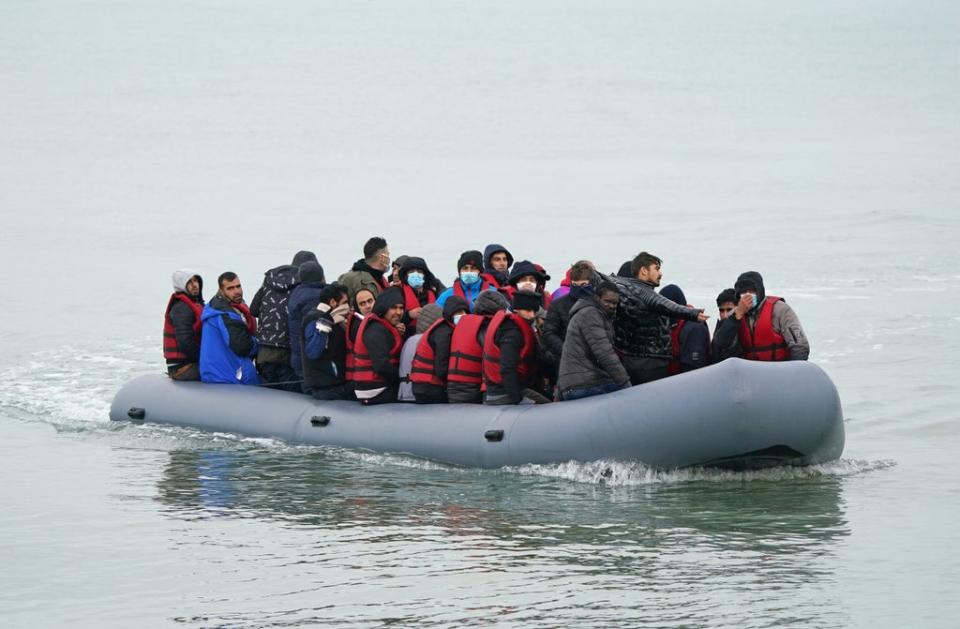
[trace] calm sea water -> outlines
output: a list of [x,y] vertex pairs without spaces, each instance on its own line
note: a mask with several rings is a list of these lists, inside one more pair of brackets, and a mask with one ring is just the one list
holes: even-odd
[[[953,627],[960,609],[958,429],[960,171],[960,8],[953,2],[794,3],[380,2],[7,2],[0,4],[0,237],[4,310],[0,336],[0,622],[4,627],[508,625],[522,626]],[[128,378],[161,370],[160,323],[172,269],[195,266],[211,284],[223,269],[237,271],[251,297],[264,271],[304,248],[315,250],[331,277],[347,269],[372,234],[387,236],[394,254],[422,255],[447,280],[461,250],[503,241],[517,257],[541,261],[558,279],[571,261],[587,256],[609,271],[643,248],[664,257],[665,282],[679,283],[693,302],[706,305],[743,270],[761,270],[770,293],[784,295],[801,316],[818,362],[837,383],[846,414],[847,450],[836,464],[744,474],[701,471],[653,472],[637,464],[580,463],[489,471],[460,469],[408,459],[147,426],[111,425],[106,416],[113,394]]]

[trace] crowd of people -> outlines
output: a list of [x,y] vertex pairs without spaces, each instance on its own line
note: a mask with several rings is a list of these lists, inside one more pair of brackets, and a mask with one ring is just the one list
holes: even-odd
[[262,285],[247,306],[239,276],[229,271],[218,276],[216,296],[204,303],[202,276],[190,270],[176,270],[164,320],[163,351],[171,379],[267,386],[308,394],[320,400],[355,400],[367,405],[395,402],[513,404],[573,400],[635,386],[735,357],[764,361],[807,360],[810,347],[797,316],[783,298],[766,294],[761,274],[746,271],[716,298],[719,316],[711,339],[705,310],[688,304],[681,288],[672,284],[660,289],[662,260],[643,251],[609,277],[585,259],[572,264],[558,289],[549,294],[545,289],[550,277],[542,266],[527,260],[516,261],[506,247],[496,244],[460,254],[451,286],[445,287],[421,257],[401,256],[392,262],[387,240],[376,236],[365,242],[362,258],[330,284],[314,253],[300,250],[290,263],[266,271]]

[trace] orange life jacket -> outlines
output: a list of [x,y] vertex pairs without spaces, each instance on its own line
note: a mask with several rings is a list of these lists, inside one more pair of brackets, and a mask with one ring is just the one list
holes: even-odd
[[494,316],[487,329],[483,349],[483,377],[486,384],[502,385],[502,377],[500,371],[501,348],[496,342],[496,334],[505,320],[509,318],[516,324],[523,336],[523,345],[521,349],[517,372],[521,383],[529,383],[532,379],[534,373],[536,349],[536,341],[534,333],[529,323],[517,314],[506,311],[500,311]]

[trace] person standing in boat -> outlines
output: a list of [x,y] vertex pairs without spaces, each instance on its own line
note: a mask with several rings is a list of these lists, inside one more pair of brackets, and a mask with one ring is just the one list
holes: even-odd
[[200,380],[199,362],[202,324],[201,316],[204,305],[202,294],[203,281],[201,276],[192,270],[182,269],[173,273],[172,280],[174,291],[170,297],[165,311],[163,331],[163,351],[167,366],[168,375],[175,380]]
[[403,291],[405,300],[405,310],[404,321],[409,335],[413,335],[417,328],[417,319],[423,306],[437,302],[437,295],[434,289],[435,278],[423,258],[412,256],[407,256],[398,273],[400,287]]
[[415,352],[410,372],[413,394],[417,403],[448,403],[447,383],[452,335],[457,325],[467,313],[466,301],[456,296],[447,300],[443,308],[442,317],[430,325],[419,340]]
[[277,383],[277,388],[299,391],[299,385],[293,384],[298,378],[291,364],[291,348],[290,336],[294,331],[288,330],[287,303],[298,282],[299,265],[308,260],[316,261],[316,256],[312,252],[304,250],[296,253],[291,264],[280,265],[265,272],[263,282],[250,303],[250,311],[258,320],[257,332],[259,348],[256,363],[261,383],[269,385]]
[[[683,319],[672,319],[670,327],[672,358],[668,366],[668,375],[674,375],[704,367],[709,364],[710,334],[707,324],[703,322],[689,322]],[[670,284],[661,289],[660,295],[680,305],[691,306],[687,302],[684,294],[681,288],[674,284]]]
[[566,332],[560,365],[557,388],[560,400],[572,400],[606,393],[630,387],[631,381],[614,348],[614,329],[613,322],[620,300],[620,294],[616,285],[610,282],[602,282],[594,295],[585,296],[577,301],[571,309],[570,322]]
[[644,251],[638,254],[631,263],[632,278],[610,277],[622,294],[614,325],[616,350],[621,354],[624,365],[634,385],[650,382],[667,376],[667,368],[672,356],[670,330],[671,317],[693,321],[705,321],[710,317],[703,310],[679,305],[653,291],[660,283],[662,275],[660,258]]
[[416,402],[410,377],[417,345],[424,334],[434,322],[442,318],[443,310],[435,302],[422,307],[416,323],[416,333],[405,340],[401,352],[399,372],[400,378],[398,401],[403,402]]
[[347,287],[351,300],[360,289],[368,289],[375,297],[389,287],[390,281],[385,272],[391,268],[390,254],[386,240],[381,237],[371,237],[364,245],[363,252],[364,258],[355,262],[351,270],[341,275],[338,282]]
[[715,335],[715,341],[723,350],[720,360],[734,356],[750,360],[769,361],[808,360],[810,347],[797,315],[783,298],[766,294],[762,276],[757,272],[751,271],[740,274],[734,286],[736,305],[732,316],[722,322]]
[[510,304],[502,293],[494,290],[487,290],[477,297],[472,313],[461,318],[454,329],[451,340],[450,355],[447,374],[447,394],[449,402],[479,404],[483,402],[481,388],[483,381],[483,348],[486,331],[492,319],[497,313],[508,309]]
[[442,307],[449,298],[455,295],[464,299],[468,304],[471,313],[473,312],[474,304],[482,293],[489,291],[495,291],[496,287],[490,284],[487,280],[483,279],[480,272],[482,267],[483,256],[478,250],[467,250],[460,255],[457,265],[458,275],[451,287],[443,291],[436,300],[437,305]]
[[352,392],[348,389],[346,381],[346,329],[349,310],[347,289],[336,283],[325,286],[317,300],[302,316],[302,334],[300,338],[300,354],[302,362],[303,391],[320,400],[354,399]]
[[542,304],[542,296],[538,293],[517,290],[513,299],[513,312],[505,311],[498,312],[491,321],[486,332],[483,347],[483,380],[486,387],[484,403],[491,405],[518,404],[522,402],[545,403],[551,400],[531,388],[538,374],[538,343],[533,321]]
[[[321,294],[326,285],[324,269],[316,260],[309,260],[300,265],[298,272],[298,283],[290,294],[286,309],[291,347],[289,361],[295,375],[288,380],[300,381],[303,377],[303,365],[300,350],[302,341],[303,315],[318,302]],[[300,384],[293,384],[291,390],[300,390]]]
[[259,384],[259,378],[253,362],[258,350],[256,320],[243,300],[243,292],[240,280],[234,272],[226,271],[218,277],[218,293],[205,307],[202,313],[202,325],[200,360],[200,373],[202,382],[240,384]]
[[397,401],[399,384],[399,365],[405,327],[402,321],[404,313],[404,293],[397,287],[390,287],[377,297],[372,311],[364,319],[360,326],[354,346],[353,377],[355,395],[363,405],[372,405]]

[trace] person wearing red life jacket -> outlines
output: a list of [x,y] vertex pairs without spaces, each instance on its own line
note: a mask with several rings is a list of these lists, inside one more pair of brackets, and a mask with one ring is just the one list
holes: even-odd
[[[710,335],[708,325],[703,322],[694,322],[679,318],[672,318],[670,325],[672,356],[667,368],[667,374],[672,375],[700,368],[709,364]],[[670,284],[660,289],[660,295],[682,306],[694,307],[686,302],[686,298],[681,288],[674,284]]]
[[404,323],[406,327],[408,337],[415,334],[420,309],[427,304],[435,303],[437,299],[437,294],[434,288],[435,278],[423,258],[412,256],[407,256],[398,272],[399,285],[404,295],[405,305]]
[[354,391],[357,398],[363,405],[372,405],[397,401],[399,385],[399,365],[405,327],[402,321],[404,310],[404,293],[397,287],[391,287],[380,293],[370,314],[365,317],[358,331],[353,350],[353,375]]
[[457,264],[458,275],[455,279],[451,287],[441,291],[436,301],[437,305],[442,307],[447,299],[455,295],[466,300],[472,313],[476,301],[482,293],[497,290],[495,286],[481,276],[483,257],[479,251],[469,250],[462,253],[459,258]]
[[489,324],[498,312],[507,310],[510,304],[502,293],[494,290],[484,292],[477,297],[472,313],[461,318],[454,329],[451,340],[450,355],[447,374],[447,394],[449,403],[464,403],[479,404],[483,402],[482,390],[483,382],[482,367],[485,336]]
[[741,274],[734,285],[736,304],[733,315],[722,322],[716,333],[716,344],[725,349],[719,360],[735,356],[749,360],[768,361],[807,360],[810,352],[809,342],[795,313],[783,298],[766,294],[762,276],[757,272],[752,271]]
[[452,336],[456,326],[467,313],[467,305],[464,299],[454,296],[447,300],[443,308],[442,317],[433,323],[423,334],[417,345],[411,367],[410,376],[414,396],[417,403],[444,403],[448,402],[447,387],[447,380],[451,349]]
[[416,353],[417,346],[424,333],[431,327],[433,323],[442,318],[443,309],[433,302],[422,307],[417,322],[416,334],[405,339],[401,352],[401,357],[399,370],[400,380],[398,402],[416,402],[413,390],[413,384],[410,379],[411,371]]
[[486,387],[483,404],[498,405],[528,403],[545,403],[551,401],[530,387],[536,382],[539,367],[537,335],[533,323],[542,304],[542,294],[518,290],[514,295],[512,312],[498,312],[491,321],[486,332],[483,348],[483,380]]
[[345,378],[348,388],[352,391],[352,385],[354,369],[354,357],[353,353],[354,347],[361,323],[372,310],[375,303],[375,297],[372,292],[367,289],[360,289],[350,300],[351,310],[347,320],[346,339]]
[[221,274],[218,279],[218,294],[205,306],[201,316],[203,326],[201,332],[200,373],[202,382],[237,384],[261,384],[253,362],[259,347],[257,339],[257,321],[244,302],[241,281],[235,273],[228,271]]
[[202,294],[203,280],[199,274],[189,269],[181,269],[173,273],[172,280],[174,292],[169,298],[164,317],[163,336],[163,351],[167,366],[168,375],[175,380],[200,380],[199,363],[200,354],[201,316],[204,305]]

